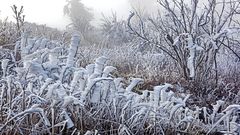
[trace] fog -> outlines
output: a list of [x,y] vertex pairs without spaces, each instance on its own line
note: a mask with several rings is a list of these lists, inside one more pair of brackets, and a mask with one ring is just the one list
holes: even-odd
[[10,7],[11,6],[14,4],[20,8],[21,5],[25,6],[24,7],[24,13],[26,16],[26,21],[39,23],[40,24],[47,24],[48,26],[60,28],[64,28],[67,23],[67,21],[63,15],[63,7],[65,3],[65,0],[24,0],[18,1],[20,0],[0,0],[0,8],[1,12],[0,14],[1,18],[6,18],[8,15],[9,20],[13,20],[12,14],[13,15],[12,11]]
[[[70,23],[70,22],[67,17],[63,15],[63,8],[66,3],[66,0],[12,0],[0,0],[0,18],[3,19],[7,17],[8,17],[9,20],[13,20],[11,6],[14,4],[18,6],[19,8],[22,4],[24,7],[24,13],[26,16],[26,21],[31,22],[35,22],[39,24],[45,24],[51,27],[55,27],[60,29],[64,29],[66,25]],[[102,18],[102,13],[106,15],[111,15],[113,11],[117,14],[118,18],[123,19],[127,18],[132,7],[137,10],[142,10],[145,12],[151,12],[155,10],[156,8],[156,0],[82,0],[83,3],[89,8],[91,8],[95,18],[92,23],[97,26],[101,23],[100,20],[101,16]]]
[[140,9],[140,13],[141,12],[152,14],[155,13],[158,8],[159,4],[157,4],[157,0],[129,0],[129,2],[132,8],[139,11]]

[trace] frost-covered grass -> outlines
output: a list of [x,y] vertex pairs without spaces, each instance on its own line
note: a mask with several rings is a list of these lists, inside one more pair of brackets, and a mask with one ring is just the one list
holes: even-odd
[[[173,62],[169,61],[166,55],[152,51],[150,51],[146,53],[142,53],[138,51],[137,51],[136,47],[127,45],[122,45],[124,46],[114,46],[110,47],[98,46],[85,46],[80,48],[79,53],[79,64],[83,66],[90,63],[94,62],[95,59],[103,55],[107,56],[107,57],[111,58],[108,62],[108,64],[116,66],[118,69],[120,74],[124,76],[134,76],[147,78],[151,79],[160,77],[162,74],[162,78],[166,79],[163,81],[168,81],[167,79],[171,77],[178,77],[176,69],[174,69]],[[171,71],[173,73],[168,73]]]
[[[9,22],[7,18],[5,20],[1,20],[0,18],[0,47],[4,48],[13,49],[14,47],[15,42],[19,40],[20,39],[19,32],[15,23],[13,22]],[[52,40],[60,40],[58,41],[65,40],[62,38],[63,32],[53,28],[48,27],[45,25],[40,25],[33,23],[24,22],[24,27],[29,29],[30,31],[31,29],[31,36],[36,37],[43,37],[48,38]],[[65,37],[68,37],[68,35],[65,35]]]
[[226,102],[234,103],[238,103],[239,94],[238,94],[240,82],[239,78],[240,72],[239,68],[240,64],[234,55],[227,51],[226,50],[218,54],[219,55],[217,60],[218,66],[218,84],[216,88],[215,84],[215,76],[213,72],[212,77],[208,80],[208,84],[205,84],[198,81],[188,81],[184,79],[175,62],[164,54],[158,52],[154,49],[151,51],[147,51],[142,53],[134,46],[127,45],[119,46],[114,46],[108,47],[100,46],[94,45],[96,46],[83,46],[79,48],[78,56],[78,60],[77,64],[81,66],[85,66],[88,64],[93,63],[95,59],[103,55],[107,56],[110,58],[107,64],[117,67],[118,71],[114,73],[114,75],[124,77],[124,78],[135,77],[143,78],[146,82],[144,84],[139,86],[143,89],[153,89],[154,86],[164,83],[169,83],[174,84],[181,87],[184,87],[183,92],[187,92],[193,94],[194,100],[200,104],[198,105],[210,105],[217,100],[222,99],[229,100]]
[[[227,103],[221,100],[212,105],[212,109],[208,107],[203,107],[188,104],[192,94],[182,93],[182,86],[165,83],[148,90],[140,89],[139,85],[144,84],[144,79],[116,76],[116,72],[117,68],[107,65],[108,61],[118,60],[116,55],[110,51],[106,51],[105,56],[100,57],[96,54],[97,58],[93,64],[80,64],[83,59],[76,59],[75,56],[79,56],[78,47],[83,57],[87,57],[87,51],[81,47],[80,39],[78,35],[73,35],[70,46],[62,44],[61,42],[54,42],[47,39],[39,38],[29,38],[28,33],[24,33],[20,42],[17,43],[15,51],[9,50],[0,50],[1,71],[0,76],[0,128],[1,134],[102,134],[174,134],[178,133],[201,134],[221,132],[236,135],[240,132],[239,115],[240,105]],[[131,61],[142,63],[136,59],[154,56],[150,54],[143,55],[135,54],[135,59]],[[165,62],[163,57],[156,55],[162,59],[157,65]],[[19,61],[15,59],[17,54],[22,56]],[[130,57],[130,59],[124,59],[129,63],[133,57]],[[134,53],[123,52],[130,56]],[[119,65],[125,61],[117,61]],[[151,62],[146,60],[146,65]],[[130,83],[125,83],[127,78]]]

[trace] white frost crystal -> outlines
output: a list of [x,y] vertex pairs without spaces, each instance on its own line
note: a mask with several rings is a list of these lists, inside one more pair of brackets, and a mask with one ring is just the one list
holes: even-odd
[[72,67],[73,66],[75,61],[74,62],[74,58],[77,52],[79,44],[80,44],[80,36],[76,34],[74,35],[73,36],[71,40],[71,44],[69,50],[68,56],[67,59],[67,64],[66,62],[67,67]]

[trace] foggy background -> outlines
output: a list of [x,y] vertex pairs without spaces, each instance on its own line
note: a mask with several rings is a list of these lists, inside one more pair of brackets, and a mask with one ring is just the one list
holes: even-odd
[[[66,0],[0,0],[0,18],[3,19],[7,17],[8,15],[8,20],[13,20],[12,14],[13,15],[12,11],[10,7],[14,4],[18,7],[22,5],[24,6],[24,13],[26,16],[26,21],[30,22],[34,22],[40,24],[46,24],[47,26],[54,27],[61,29],[64,29],[66,25],[70,23],[70,22],[67,17],[63,15],[63,8],[65,4],[66,6]],[[86,7],[91,8],[95,18],[92,23],[96,26],[98,26],[101,22],[100,23],[100,18],[102,18],[102,13],[107,16],[110,16],[113,12],[116,13],[119,19],[126,19],[132,9],[141,10],[144,12],[147,12],[151,14],[156,10],[156,0],[81,0],[81,1]]]

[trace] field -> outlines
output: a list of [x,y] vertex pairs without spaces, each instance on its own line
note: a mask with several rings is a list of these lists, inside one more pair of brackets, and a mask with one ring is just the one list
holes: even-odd
[[[67,134],[88,135],[109,134],[132,135],[136,134],[143,135],[152,134],[156,135],[187,134],[196,135],[207,134],[212,135],[217,134],[240,135],[240,41],[239,37],[240,31],[239,23],[232,18],[237,18],[239,8],[232,3],[210,3],[203,13],[196,7],[186,7],[180,3],[174,3],[181,11],[190,10],[188,19],[182,14],[178,14],[172,6],[166,1],[158,1],[165,9],[168,14],[163,19],[161,15],[152,18],[140,14],[136,11],[131,13],[127,20],[117,20],[117,16],[103,17],[103,24],[100,30],[93,27],[83,31],[80,26],[78,31],[72,27],[63,32],[43,25],[21,22],[21,18],[17,18],[17,24],[6,20],[0,21],[0,134],[6,135],[17,134],[29,134],[33,135],[44,134]],[[226,8],[221,14],[214,8],[223,6],[223,4],[230,4],[231,8]]]

